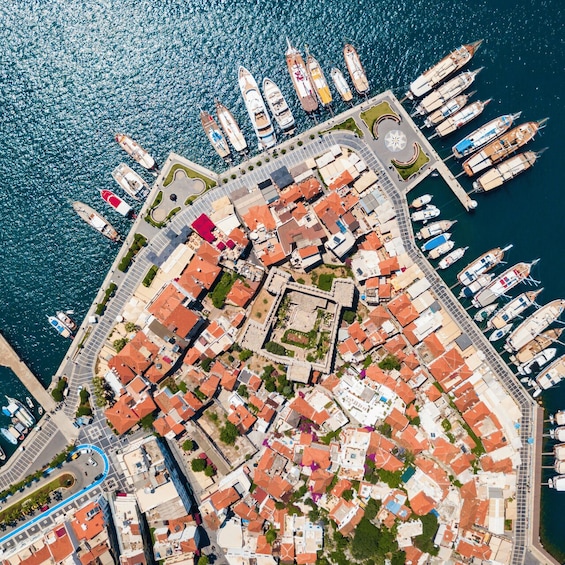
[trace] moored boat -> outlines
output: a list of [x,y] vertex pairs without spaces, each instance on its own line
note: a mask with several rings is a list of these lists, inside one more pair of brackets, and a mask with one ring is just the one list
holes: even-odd
[[559,475],[552,478],[548,479],[548,486],[553,489],[557,491],[565,491],[565,476],[563,475]]
[[350,44],[345,44],[343,51],[345,63],[355,88],[359,95],[365,95],[369,90],[369,85],[365,71],[355,48]]
[[432,195],[428,194],[425,194],[413,200],[410,206],[417,209],[420,208],[425,205],[430,203],[432,199]]
[[471,154],[501,135],[510,129],[516,120],[521,115],[521,111],[519,113],[503,115],[496,118],[483,125],[461,140],[452,147],[452,153],[457,158],[461,158]]
[[278,125],[285,134],[292,134],[295,130],[295,119],[282,93],[276,84],[271,80],[266,77],[263,81],[263,91],[268,105]]
[[117,133],[115,138],[119,145],[137,162],[146,169],[151,170],[156,168],[156,163],[152,156],[135,141],[127,135],[121,133]]
[[227,160],[230,158],[231,152],[229,147],[222,133],[220,128],[210,113],[202,110],[200,112],[200,121],[205,133],[214,149],[221,158]]
[[549,431],[551,439],[554,439],[561,442],[565,442],[565,426],[560,426],[558,427]]
[[4,413],[17,418],[22,424],[28,428],[32,428],[36,421],[36,420],[26,407],[18,400],[14,398],[10,397],[6,395],[5,397],[8,402],[7,406],[2,408]]
[[30,397],[25,397],[26,403],[30,409],[32,409],[34,408],[34,404]]
[[549,419],[550,422],[554,425],[561,426],[565,426],[565,410],[559,410],[554,414],[550,414]]
[[533,367],[536,366],[540,369],[546,364],[554,358],[557,352],[557,348],[547,348],[534,356],[531,360],[524,364],[520,364],[517,368],[518,373],[522,375],[530,375],[533,371]]
[[109,222],[100,214],[91,207],[84,203],[79,201],[76,201],[72,203],[73,208],[80,218],[96,230],[109,239],[113,241],[119,241],[119,236],[117,232]]
[[455,249],[442,258],[438,264],[438,269],[444,270],[448,268],[461,259],[464,255],[468,249],[468,247],[459,248]]
[[410,84],[409,91],[405,94],[410,99],[422,97],[431,91],[438,84],[446,79],[469,62],[482,43],[482,39],[478,41],[463,45],[453,51],[436,64],[425,71]]
[[465,71],[430,93],[416,106],[413,115],[422,115],[429,114],[441,108],[449,100],[459,95],[467,89],[474,81],[476,76],[483,68],[472,71]]
[[112,172],[112,176],[124,191],[135,200],[138,200],[146,198],[150,191],[150,187],[135,171],[125,164],[121,164]]
[[331,104],[333,98],[321,66],[315,58],[311,55],[307,53],[306,65],[309,76],[317,96],[321,105],[325,107]]
[[111,191],[106,189],[102,189],[104,190],[100,190],[100,195],[103,200],[120,214],[125,217],[131,217],[135,215],[131,206],[121,198]]
[[485,146],[480,151],[473,155],[463,162],[463,168],[466,174],[470,177],[500,162],[533,139],[538,131],[543,128],[548,120],[548,118],[535,122],[530,122],[519,125]]
[[495,314],[489,321],[488,328],[499,328],[507,324],[535,304],[536,299],[543,289],[539,289],[535,291],[529,291],[521,294],[514,298],[499,310]]
[[465,286],[469,285],[481,275],[493,268],[503,260],[505,252],[511,249],[512,245],[511,244],[503,248],[497,247],[486,252],[464,268],[457,276],[459,283]]
[[[554,465],[554,469],[558,474],[563,475],[565,474],[565,461],[555,460]],[[563,439],[559,441],[565,441],[565,433],[560,434],[562,435]]]
[[478,310],[474,315],[473,318],[476,322],[483,322],[487,320],[493,312],[497,309],[498,305],[496,302],[492,304]]
[[450,221],[452,220],[439,220],[428,225],[424,227],[415,234],[418,239],[427,239],[434,236],[438,235],[450,229],[458,220]]
[[532,267],[540,260],[536,260],[530,263],[521,262],[511,267],[498,276],[486,287],[477,294],[473,299],[473,305],[478,308],[485,306],[493,302],[500,296],[506,295],[510,290],[528,278]]
[[238,72],[238,79],[240,90],[246,106],[247,111],[258,140],[260,150],[271,148],[276,144],[276,138],[269,114],[266,109],[265,104],[255,80],[249,71],[240,65]]
[[6,455],[3,449],[0,446],[0,461],[5,461],[6,459]]
[[421,246],[422,252],[430,251],[438,247],[449,240],[453,234],[448,232],[447,233],[443,233],[427,241]]
[[453,241],[447,241],[431,250],[428,254],[428,258],[433,260],[438,259],[449,252],[454,248],[455,244]]
[[413,222],[420,221],[426,222],[431,219],[440,215],[440,209],[432,205],[428,205],[423,209],[419,210],[415,212],[411,215],[411,219]]
[[477,101],[465,107],[438,125],[435,129],[436,134],[440,137],[444,137],[456,131],[480,115],[484,109],[491,101],[491,99],[484,101]]
[[555,328],[553,329],[547,330],[531,341],[526,345],[514,356],[510,358],[511,362],[515,364],[520,364],[525,363],[532,359],[537,354],[545,349],[555,341],[558,340],[563,331],[563,328]]
[[288,70],[300,103],[305,112],[310,113],[318,110],[318,103],[315,92],[307,72],[305,63],[301,54],[290,42],[287,37],[287,50],[285,54]]
[[510,158],[489,170],[473,182],[473,187],[476,192],[487,192],[498,187],[532,167],[542,152],[527,151]]
[[469,285],[463,286],[458,297],[463,298],[471,298],[478,292],[489,284],[493,280],[494,276],[493,274],[485,273],[474,279]]
[[[76,323],[69,315],[62,311],[57,311],[56,314],[57,318],[65,325],[68,327],[71,332],[76,331],[77,327]],[[30,400],[28,396],[25,401],[29,400],[31,403],[31,398]],[[33,404],[32,402],[30,408],[33,408]],[[28,404],[29,406],[29,401]]]
[[72,333],[66,325],[65,325],[55,316],[48,316],[48,320],[51,327],[55,329],[62,337],[68,338],[72,338]]
[[351,90],[342,72],[335,67],[331,69],[331,77],[333,81],[335,87],[344,102],[350,102],[353,97]]
[[20,431],[16,428],[16,425],[12,425],[8,427],[8,431],[13,437],[16,441],[22,441],[25,439],[25,435]]
[[477,91],[471,91],[473,92],[461,94],[449,100],[438,109],[427,116],[424,122],[424,126],[429,128],[437,125],[444,121],[447,118],[462,109],[467,103],[470,97],[474,95]]
[[[548,367],[538,374],[534,382],[537,389],[533,396],[539,396],[542,390],[546,390],[560,383],[565,377],[565,354],[556,360]],[[565,459],[565,457],[560,457],[560,459]]]
[[507,325],[493,331],[488,338],[490,342],[494,342],[499,340],[505,336],[510,332],[512,328],[512,324],[507,324]]
[[8,429],[2,427],[1,429],[0,427],[0,433],[9,443],[13,445],[17,445],[17,440],[8,430]]
[[554,455],[556,459],[561,461],[565,461],[565,443],[561,443],[554,446]]
[[238,124],[230,110],[227,107],[217,100],[215,100],[215,107],[217,116],[221,127],[229,141],[236,151],[241,153],[246,151],[248,146],[246,141]]
[[558,319],[565,309],[565,300],[558,299],[550,302],[540,308],[520,324],[507,339],[505,349],[512,352],[520,349],[530,341],[536,337],[550,325]]

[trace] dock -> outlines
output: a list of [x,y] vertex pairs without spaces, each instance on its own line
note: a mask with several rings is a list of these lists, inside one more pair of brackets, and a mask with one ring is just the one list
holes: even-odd
[[439,160],[435,163],[435,168],[446,183],[468,212],[476,208],[477,204],[470,196],[456,179],[452,173],[443,161]]

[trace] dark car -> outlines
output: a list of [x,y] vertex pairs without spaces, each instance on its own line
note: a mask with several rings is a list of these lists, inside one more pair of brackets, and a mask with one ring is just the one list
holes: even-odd
[[94,482],[95,482],[103,478],[105,474],[101,473],[99,474],[94,478]]

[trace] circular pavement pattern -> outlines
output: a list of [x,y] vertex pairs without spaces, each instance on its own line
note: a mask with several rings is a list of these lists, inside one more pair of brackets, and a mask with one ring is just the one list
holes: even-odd
[[398,130],[391,130],[386,134],[384,139],[385,145],[388,150],[395,153],[401,151],[406,147],[407,141],[407,137],[402,131]]

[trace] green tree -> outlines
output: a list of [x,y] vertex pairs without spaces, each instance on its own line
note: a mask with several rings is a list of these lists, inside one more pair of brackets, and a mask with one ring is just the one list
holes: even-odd
[[247,361],[248,359],[252,357],[253,353],[251,350],[247,349],[245,349],[239,353],[239,360],[243,362]]
[[193,451],[195,446],[194,442],[190,439],[187,439],[183,442],[182,447],[184,451]]
[[379,511],[381,506],[381,502],[371,498],[368,502],[365,508],[364,516],[369,521],[375,518]]
[[137,328],[136,324],[130,321],[129,321],[125,323],[125,329],[128,333],[131,332],[135,331]]
[[207,466],[206,459],[196,458],[191,461],[191,469],[195,472],[200,472],[204,471]]
[[113,346],[117,353],[119,353],[125,346],[128,342],[129,340],[126,338],[120,338],[113,341]]
[[203,554],[203,555],[200,556],[198,560],[198,565],[209,565],[209,561],[210,563],[208,556],[207,556]]
[[63,394],[58,388],[54,388],[51,392],[51,394],[53,398],[56,402],[61,402],[63,399]]
[[430,554],[431,555],[437,555],[438,548],[432,544],[438,529],[438,524],[436,516],[433,514],[428,514],[420,517],[423,527],[423,533],[420,535],[414,538],[414,545],[422,551]]
[[241,397],[247,398],[249,397],[249,393],[247,387],[243,384],[242,384],[238,387],[237,392]]
[[235,425],[230,422],[226,422],[224,426],[220,429],[220,440],[224,443],[228,445],[234,445],[237,438],[240,434],[238,429]]
[[269,529],[266,533],[265,535],[267,543],[268,543],[272,545],[277,538],[277,531],[273,529]]
[[204,472],[205,476],[210,477],[214,476],[215,474],[215,470],[213,466],[209,465],[205,467]]
[[377,364],[383,370],[389,371],[394,370],[400,370],[401,364],[397,357],[391,354],[389,354]]
[[202,360],[201,365],[202,369],[206,372],[210,372],[209,371],[214,361],[212,358],[206,358]]

